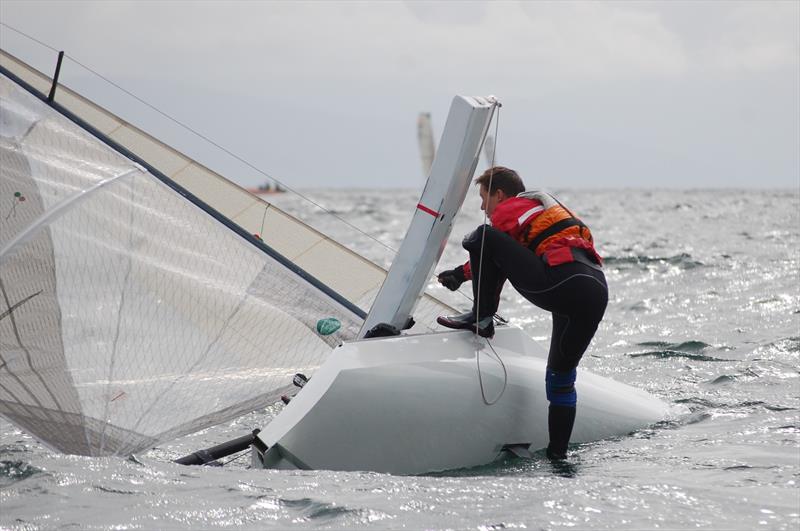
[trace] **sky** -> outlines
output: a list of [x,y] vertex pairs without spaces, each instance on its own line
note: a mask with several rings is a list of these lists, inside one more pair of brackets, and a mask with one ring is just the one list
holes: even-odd
[[[430,111],[438,142],[453,95],[496,95],[501,102],[496,161],[519,171],[529,188],[800,188],[800,1],[446,2],[269,2],[161,1],[58,2],[1,0],[0,47],[51,75],[58,50],[67,51],[60,81],[242,185],[257,185],[264,176],[219,151],[84,69],[83,64],[291,187],[419,188],[425,183],[416,134],[417,114]],[[50,49],[14,32],[9,26],[45,43]]]

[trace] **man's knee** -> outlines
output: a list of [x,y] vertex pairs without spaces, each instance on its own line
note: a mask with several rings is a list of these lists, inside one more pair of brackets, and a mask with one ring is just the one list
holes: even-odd
[[546,395],[548,400],[552,405],[556,405],[570,407],[575,407],[577,402],[577,395],[575,387],[576,375],[576,369],[566,372],[556,372],[547,367],[546,372]]
[[498,231],[494,228],[488,225],[481,225],[473,231],[465,236],[462,241],[462,247],[468,251],[478,251],[482,243],[485,243],[486,239],[493,238]]

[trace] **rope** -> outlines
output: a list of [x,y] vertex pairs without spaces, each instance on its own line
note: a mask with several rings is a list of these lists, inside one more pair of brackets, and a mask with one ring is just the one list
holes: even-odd
[[480,354],[483,349],[478,349],[476,352],[477,366],[478,376],[482,399],[487,406],[491,406],[498,402],[505,392],[507,385],[508,375],[506,367],[502,359],[493,347],[493,346],[487,338],[486,343],[492,351],[495,357],[502,367],[504,376],[503,381],[503,386],[497,397],[492,401],[488,401],[485,394],[485,389],[483,383],[480,365]]
[[222,468],[232,462],[236,461],[242,458],[243,457],[250,455],[249,453],[249,449],[244,449],[239,455],[228,460],[219,464]]
[[[483,383],[480,362],[480,356],[484,349],[476,349],[476,360],[479,383],[483,403],[489,406],[493,405],[498,402],[503,395],[507,386],[508,375],[506,367],[502,359],[496,351],[488,338],[486,338],[486,343],[492,351],[495,357],[502,367],[504,375],[503,386],[497,397],[492,401],[487,400]],[[485,230],[488,214],[484,207],[483,233],[482,231],[478,265],[477,294],[475,302],[475,330],[478,331],[480,319],[480,305],[481,289],[482,263],[484,254],[485,238]],[[493,172],[495,165],[495,159],[499,128],[500,106],[496,101],[497,113],[495,121],[495,140],[492,151],[489,179],[487,190],[488,193],[487,198],[491,195],[492,188]]]

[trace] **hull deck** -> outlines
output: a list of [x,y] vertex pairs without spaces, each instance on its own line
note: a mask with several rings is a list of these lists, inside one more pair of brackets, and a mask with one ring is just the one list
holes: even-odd
[[[262,450],[253,449],[253,464],[260,467],[347,470],[368,470],[398,474],[414,474],[476,466],[492,462],[508,445],[535,450],[547,446],[547,403],[544,386],[546,353],[518,328],[501,327],[490,343],[464,331],[365,340],[348,343],[335,350],[310,381],[287,406],[258,436]],[[623,435],[665,419],[670,406],[639,389],[579,369],[577,384],[579,400],[572,442],[585,442]]]

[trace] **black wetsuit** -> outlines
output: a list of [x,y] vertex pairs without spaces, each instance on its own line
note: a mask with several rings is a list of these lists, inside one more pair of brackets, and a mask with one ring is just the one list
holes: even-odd
[[[608,289],[602,269],[594,263],[583,249],[572,249],[577,261],[551,267],[540,257],[507,234],[487,225],[483,225],[464,239],[463,246],[469,252],[473,281],[474,299],[480,303],[479,317],[493,315],[498,309],[500,291],[507,278],[520,294],[535,305],[552,313],[553,323],[548,362],[548,368],[558,372],[567,372],[575,369],[591,341],[604,314],[608,300]],[[481,234],[486,228],[482,264],[479,264],[481,248]],[[481,293],[478,294],[479,271]]]

